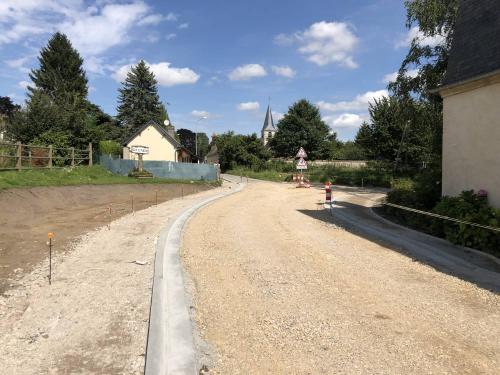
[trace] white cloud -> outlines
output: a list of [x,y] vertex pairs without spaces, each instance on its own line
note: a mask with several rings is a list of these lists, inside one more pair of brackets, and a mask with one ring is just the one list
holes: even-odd
[[85,55],[97,55],[107,50],[112,47],[123,44],[128,42],[131,28],[138,23],[141,18],[146,15],[149,9],[145,3],[140,2],[125,4],[107,4],[99,10],[89,8],[78,16],[67,20],[60,25],[60,30],[66,33],[78,51]]
[[271,68],[273,72],[277,75],[289,78],[293,78],[294,77],[296,73],[291,67],[287,66],[272,66]]
[[278,112],[272,111],[272,115],[275,122],[277,122],[281,120],[284,116],[284,114],[280,112]]
[[28,57],[21,57],[21,58],[9,60],[5,60],[5,62],[9,67],[19,69],[17,68],[22,68],[25,63],[31,59]]
[[25,89],[30,85],[30,82],[25,81],[21,81],[19,82],[18,83],[18,87]]
[[22,57],[17,59],[7,60],[5,60],[5,63],[10,67],[18,70],[21,72],[25,73],[29,73],[30,71],[31,70],[24,65],[31,60],[33,56],[25,56],[27,57]]
[[[192,70],[188,68],[177,68],[171,67],[169,62],[161,62],[156,64],[152,64],[146,63],[154,74],[159,85],[168,87],[185,84],[194,84],[199,80],[200,76]],[[125,79],[132,66],[130,63],[117,69],[113,75],[112,75],[115,80],[122,83]]]
[[189,23],[183,23],[179,25],[178,28],[181,29],[185,29],[189,28]]
[[167,41],[176,38],[177,35],[174,33],[170,33],[166,35],[165,38]]
[[[383,82],[387,84],[388,84],[392,82],[396,81],[396,80],[398,76],[398,72],[397,71],[392,73],[384,75]],[[417,69],[411,69],[406,72],[405,76],[412,78],[415,78],[417,75],[418,77],[419,70]]]
[[105,69],[105,65],[102,58],[93,56],[88,56],[84,61],[84,68],[87,72],[97,74],[104,74]]
[[211,114],[207,111],[203,110],[193,110],[191,113],[192,116],[202,119],[205,118],[209,118]]
[[398,72],[397,71],[392,73],[384,75],[383,80],[384,83],[388,84],[392,82],[396,81],[396,80],[398,76]]
[[294,35],[289,35],[282,33],[277,35],[276,35],[274,39],[274,43],[278,45],[287,46],[292,45],[295,41],[296,39]]
[[165,18],[168,21],[173,21],[171,22],[177,21],[178,17],[178,15],[174,13],[170,12],[170,14],[169,12]]
[[321,101],[317,103],[318,107],[322,110],[331,112],[352,111],[362,111],[367,109],[369,104],[376,99],[380,99],[385,96],[388,96],[388,91],[384,89],[384,90],[373,91],[369,91],[365,93],[356,96],[353,100],[349,101],[343,101],[332,103]]
[[248,80],[252,78],[267,76],[267,72],[263,66],[259,64],[246,64],[248,65],[243,65],[236,68],[231,72],[228,76],[230,80]]
[[330,22],[322,21],[313,24],[307,29],[303,31],[294,33],[290,35],[280,34],[275,37],[275,43],[282,45],[290,45],[296,42],[299,46],[298,51],[307,56],[308,60],[320,66],[322,66],[334,63],[349,68],[355,68],[359,65],[354,61],[353,53],[358,42],[358,38],[353,32],[352,27],[345,23],[341,22]]
[[148,15],[140,20],[137,24],[140,26],[149,25],[156,25],[162,22],[163,21],[177,21],[178,16],[176,14],[172,13],[168,13],[167,15],[157,14],[152,14]]
[[327,122],[331,127],[336,128],[357,128],[366,120],[365,116],[357,114],[348,113],[344,113],[337,116],[326,116],[322,119]]
[[90,56],[98,56],[110,48],[127,43],[131,40],[134,28],[139,25],[152,25],[164,20],[173,20],[177,15],[171,14],[164,16],[151,13],[151,8],[142,0],[135,0],[124,2],[101,1],[97,0],[89,3],[82,0],[0,0],[0,44],[17,42],[38,36],[50,34],[58,30],[67,34],[76,49],[86,58]]
[[414,39],[417,39],[419,45],[423,46],[427,46],[434,47],[441,44],[445,41],[446,37],[442,35],[436,35],[432,37],[425,36],[420,30],[418,26],[414,26],[406,34],[397,41],[395,47],[400,48],[409,47]]
[[246,102],[242,103],[239,103],[237,107],[237,110],[242,111],[255,111],[259,109],[260,108],[260,104],[257,102]]
[[160,14],[152,14],[143,18],[137,23],[139,26],[152,25],[156,25],[163,21],[164,20],[164,16]]

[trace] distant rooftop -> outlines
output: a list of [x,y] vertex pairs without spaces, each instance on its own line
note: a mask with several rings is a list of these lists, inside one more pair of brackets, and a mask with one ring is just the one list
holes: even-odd
[[454,33],[454,38],[450,54],[447,71],[442,86],[447,86],[456,84],[495,72],[500,70],[500,0],[461,0],[459,6],[458,17]]

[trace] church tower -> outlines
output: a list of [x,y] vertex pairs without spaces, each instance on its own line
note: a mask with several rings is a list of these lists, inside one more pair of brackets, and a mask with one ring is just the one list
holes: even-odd
[[267,144],[269,140],[269,139],[273,137],[277,131],[277,129],[274,124],[270,105],[268,105],[266,115],[262,129],[261,134],[261,140],[265,146]]

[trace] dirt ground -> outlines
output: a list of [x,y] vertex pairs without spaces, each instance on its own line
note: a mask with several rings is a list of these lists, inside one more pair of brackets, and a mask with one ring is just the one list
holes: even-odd
[[[134,202],[134,210],[141,210],[156,203],[156,197],[161,202],[185,195],[209,189],[206,185],[166,184],[168,185],[130,185],[43,187],[24,189],[11,189],[0,193],[0,295],[18,284],[18,280],[28,273],[49,254],[46,244],[48,231],[55,233],[54,250],[56,255],[71,248],[70,244],[74,239],[90,230],[95,229],[132,211],[132,198]],[[111,217],[107,208],[111,206]]]
[[[106,226],[91,231],[80,237],[74,244],[72,251],[56,254],[53,269],[53,281],[50,287],[47,281],[48,265],[46,259],[30,272],[17,279],[16,285],[0,296],[0,373],[12,375],[65,374],[143,374],[144,365],[156,241],[158,234],[171,218],[200,199],[216,194],[226,188],[222,187],[171,200],[122,217],[112,222],[109,230]],[[76,213],[70,216],[73,220],[80,219],[88,229],[95,224],[94,218],[105,205],[104,199],[96,203],[88,196],[84,201],[81,197],[73,199]],[[112,187],[113,191],[106,196],[116,204],[125,201],[130,192],[138,193],[131,187]],[[58,223],[65,222],[62,204],[52,212],[53,217],[58,214]],[[61,195],[69,205],[73,196],[66,189]],[[145,200],[153,191],[153,187],[147,187],[140,196]],[[67,236],[78,231],[69,223],[64,232]],[[82,189],[73,188],[71,192],[84,194]],[[105,194],[105,188],[95,190]],[[47,200],[47,206],[56,200]],[[193,191],[201,188],[193,186]],[[44,232],[45,228],[36,230]]]
[[190,221],[183,238],[182,260],[192,281],[196,323],[201,336],[212,349],[208,351],[214,362],[206,361],[211,373],[228,374],[497,374],[500,367],[500,296],[466,281],[440,272],[426,264],[417,262],[398,250],[347,231],[336,225],[326,211],[318,211],[325,193],[318,189],[297,189],[291,185],[252,181],[244,191],[219,201],[202,210]]

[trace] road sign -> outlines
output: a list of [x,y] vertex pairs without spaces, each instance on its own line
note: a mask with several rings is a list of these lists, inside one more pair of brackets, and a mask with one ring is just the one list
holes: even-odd
[[301,147],[298,152],[296,156],[296,158],[307,158],[307,155],[304,149]]
[[137,154],[143,155],[148,154],[149,154],[149,147],[145,146],[131,146],[130,148],[130,152]]
[[296,169],[298,170],[302,170],[307,169],[307,162],[302,158],[300,158],[297,164]]

